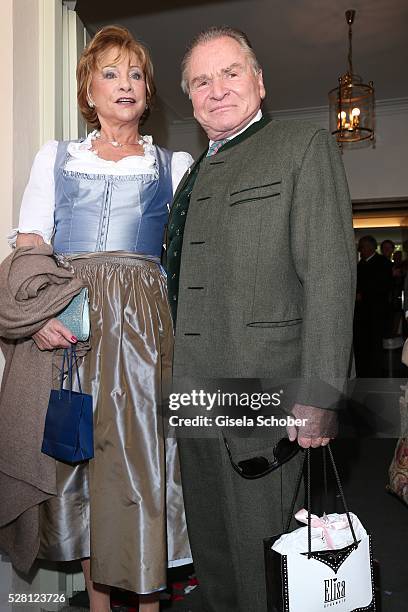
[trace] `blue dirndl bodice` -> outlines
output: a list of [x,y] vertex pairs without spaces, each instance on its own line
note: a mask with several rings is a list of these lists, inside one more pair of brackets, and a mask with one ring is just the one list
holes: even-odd
[[55,230],[53,242],[56,253],[73,253],[111,251],[126,251],[160,257],[162,248],[164,230],[172,197],[171,162],[172,152],[156,146],[155,151],[158,170],[157,175],[147,174],[112,175],[106,174],[90,174],[66,170],[66,163],[69,158],[68,141],[59,142],[54,170],[55,184]]

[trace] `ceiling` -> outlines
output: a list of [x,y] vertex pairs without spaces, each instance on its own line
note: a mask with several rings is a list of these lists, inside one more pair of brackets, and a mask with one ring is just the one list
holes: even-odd
[[353,61],[355,70],[365,81],[374,80],[377,100],[408,97],[408,0],[168,0],[148,0],[144,3],[133,0],[77,0],[76,11],[91,34],[104,25],[114,23],[124,25],[151,49],[153,59],[160,106],[165,110],[168,120],[182,120],[192,117],[190,102],[180,89],[180,62],[189,40],[202,29],[211,25],[228,25],[242,29],[248,34],[263,69],[267,93],[266,110],[278,110],[327,105],[327,91],[336,86],[338,76],[345,71],[347,63],[347,27],[344,15],[346,9],[353,8],[357,10],[353,31]]

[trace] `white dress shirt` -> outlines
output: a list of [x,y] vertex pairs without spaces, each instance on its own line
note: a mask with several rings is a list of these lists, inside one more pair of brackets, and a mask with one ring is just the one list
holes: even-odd
[[[227,142],[238,136],[238,135],[242,133],[249,128],[249,126],[258,121],[263,117],[262,112],[260,108],[257,114],[256,114],[246,126],[235,134],[231,136],[226,139]],[[209,148],[210,148],[212,144],[217,141],[210,140],[209,143]]]

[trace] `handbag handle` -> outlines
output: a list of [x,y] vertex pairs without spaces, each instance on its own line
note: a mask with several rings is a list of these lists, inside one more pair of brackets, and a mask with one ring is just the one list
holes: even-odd
[[[290,522],[294,512],[294,508],[299,490],[305,463],[307,466],[307,494],[308,516],[308,558],[310,558],[312,553],[311,548],[311,473],[310,475],[311,456],[310,447],[305,452],[304,460],[300,468],[291,505],[290,511],[285,529],[285,533],[289,530]],[[357,540],[351,519],[348,507],[339,475],[330,444],[330,443],[326,446],[329,453],[330,460],[334,473],[337,485],[354,542],[357,546]],[[325,448],[323,446],[324,460],[323,458],[324,479],[325,485],[327,488],[327,479],[325,455]]]
[[75,366],[79,392],[82,393],[82,389],[80,380],[77,360],[77,356],[75,347],[72,343],[70,349],[64,349],[60,376],[60,380],[59,399],[63,398],[62,397],[65,367],[65,360],[67,361],[68,385],[69,396],[69,400],[71,403],[72,395],[72,385],[73,369]]
[[306,454],[303,448],[302,450],[304,457],[299,469],[298,475],[296,481],[294,492],[289,511],[287,520],[283,530],[284,533],[288,532],[290,527],[290,523],[294,514],[294,510],[297,497],[299,492],[305,465],[306,459]]

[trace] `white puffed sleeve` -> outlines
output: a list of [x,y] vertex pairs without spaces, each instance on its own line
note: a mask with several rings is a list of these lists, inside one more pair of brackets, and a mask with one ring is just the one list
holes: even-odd
[[172,158],[171,168],[172,174],[172,182],[173,194],[174,194],[180,181],[189,167],[193,164],[194,160],[190,154],[186,152],[174,152]]
[[19,223],[18,229],[13,230],[9,237],[9,243],[14,245],[17,233],[32,233],[40,235],[46,243],[50,243],[54,229],[55,192],[54,185],[54,168],[58,144],[54,139],[44,144],[35,157],[32,167],[29,180],[25,189],[20,210]]

